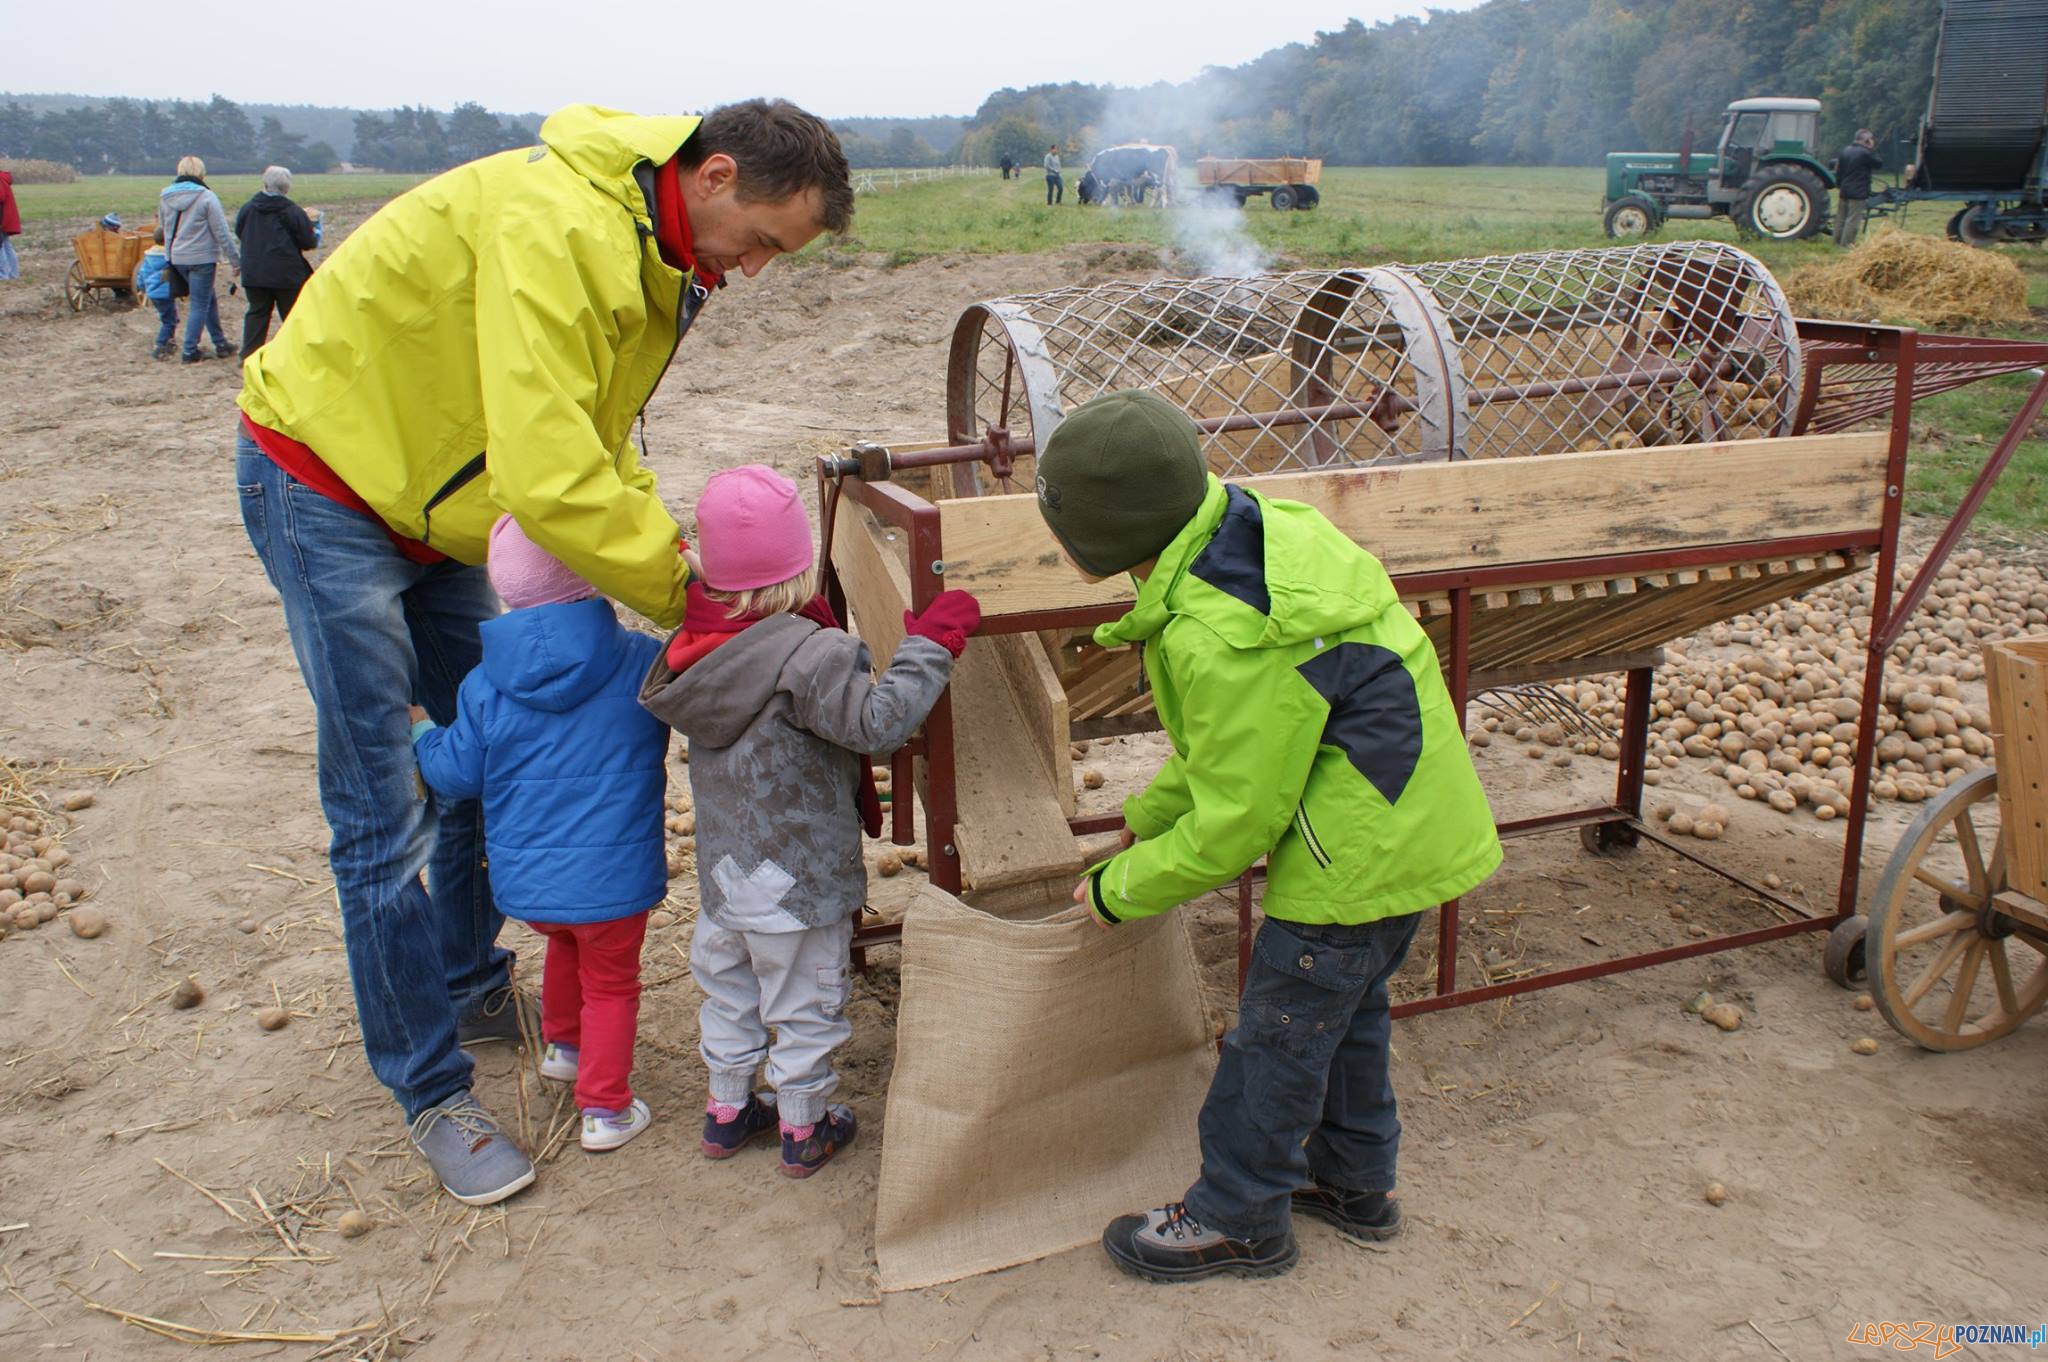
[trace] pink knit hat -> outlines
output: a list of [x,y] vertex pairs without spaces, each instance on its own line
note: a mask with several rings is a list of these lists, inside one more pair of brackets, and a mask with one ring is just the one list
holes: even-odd
[[696,508],[698,539],[696,547],[707,588],[734,593],[772,585],[798,577],[813,566],[814,556],[810,525],[795,483],[766,466],[755,464],[724,470],[711,476]]
[[515,609],[578,601],[597,595],[597,590],[532,541],[510,514],[504,514],[494,524],[489,539],[487,570],[492,586],[508,607]]

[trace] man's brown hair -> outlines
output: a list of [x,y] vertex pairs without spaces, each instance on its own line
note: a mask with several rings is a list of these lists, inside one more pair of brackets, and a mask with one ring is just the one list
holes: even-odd
[[853,213],[853,193],[846,159],[836,135],[824,121],[785,100],[751,99],[711,110],[677,155],[682,166],[692,169],[717,152],[731,157],[738,167],[737,190],[747,201],[783,201],[814,187],[820,195],[819,224],[835,235],[845,232]]

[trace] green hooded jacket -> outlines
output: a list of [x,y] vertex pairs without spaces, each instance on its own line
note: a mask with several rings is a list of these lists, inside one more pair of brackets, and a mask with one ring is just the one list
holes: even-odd
[[1105,648],[1143,641],[1146,672],[1174,752],[1148,788],[1125,803],[1125,819],[1140,841],[1089,872],[1095,910],[1111,922],[1157,914],[1235,879],[1262,855],[1268,857],[1267,915],[1296,922],[1357,924],[1419,911],[1466,893],[1485,879],[1502,860],[1493,818],[1470,759],[1432,643],[1399,601],[1384,568],[1309,505],[1269,498],[1211,477],[1201,508],[1160,556],[1129,614],[1095,631]]

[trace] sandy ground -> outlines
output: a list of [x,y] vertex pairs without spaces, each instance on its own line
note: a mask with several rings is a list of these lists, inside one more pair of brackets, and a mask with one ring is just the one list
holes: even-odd
[[[1968,1055],[1921,1054],[1820,977],[1818,936],[1409,1021],[1396,1028],[1409,1233],[1370,1251],[1307,1224],[1300,1268],[1274,1282],[1155,1288],[1121,1277],[1092,1247],[949,1287],[875,1298],[871,1228],[896,991],[892,949],[859,988],[844,1069],[865,1133],[827,1174],[798,1185],[775,1176],[767,1153],[713,1166],[694,1147],[703,1090],[683,923],[650,936],[638,1080],[660,1123],[617,1156],[554,1145],[531,1193],[478,1213],[437,1195],[359,1052],[314,795],[311,713],[288,652],[279,609],[244,538],[229,477],[234,369],[152,363],[150,313],[65,312],[55,285],[66,258],[54,235],[25,242],[29,280],[0,293],[0,754],[60,788],[99,787],[66,840],[114,925],[90,942],[54,926],[0,940],[0,1357],[170,1358],[187,1349],[90,1308],[90,1303],[204,1329],[323,1334],[367,1325],[353,1342],[242,1344],[228,1355],[566,1358],[1848,1358],[1874,1355],[1845,1339],[1866,1321],[2038,1322],[2048,1301],[2047,1021]],[[779,268],[716,299],[648,415],[651,461],[680,508],[714,469],[760,459],[794,470],[829,441],[939,434],[945,343],[957,310],[974,299],[1143,267],[1115,247],[1047,257],[942,260],[905,268]],[[1593,862],[1570,835],[1514,843],[1504,873],[1467,903],[1468,951],[1552,966],[1764,919],[1737,892],[1658,851]],[[1829,896],[1841,827],[1779,819],[1747,806],[1716,854]],[[1503,812],[1596,795],[1612,768],[1586,759],[1566,772],[1492,753],[1482,761]],[[479,1063],[481,1095],[541,1146],[564,1104],[500,1047]],[[1235,929],[1215,898],[1192,910],[1215,1002],[1227,1008]],[[1130,739],[1090,756],[1112,779],[1090,808],[1144,772],[1154,740]],[[1702,987],[1743,1006],[1748,1024],[1724,1035],[1682,1010]],[[199,1009],[173,1012],[163,995],[189,973],[210,990]],[[281,999],[294,1018],[283,1031],[260,1031],[252,1012]],[[335,1221],[359,1203],[376,1228],[344,1241]],[[1890,812],[1873,830],[1872,875],[1899,830]],[[1425,932],[1404,986],[1418,990],[1435,948]],[[296,1254],[262,1221],[257,1195],[292,1229]],[[1702,772],[1685,772],[1664,788],[1717,794]]]

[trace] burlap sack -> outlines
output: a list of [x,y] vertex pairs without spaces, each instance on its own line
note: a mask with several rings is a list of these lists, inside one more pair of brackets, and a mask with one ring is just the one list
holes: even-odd
[[1000,920],[927,886],[915,892],[904,920],[896,1063],[886,1111],[876,1238],[881,1288],[911,1289],[1015,1265],[1098,1240],[1109,1219],[1178,1198],[1200,1170],[1196,1118],[1215,1065],[1212,1033],[1203,1013],[1192,947],[1178,913],[1098,931],[1077,908],[1037,921]]

